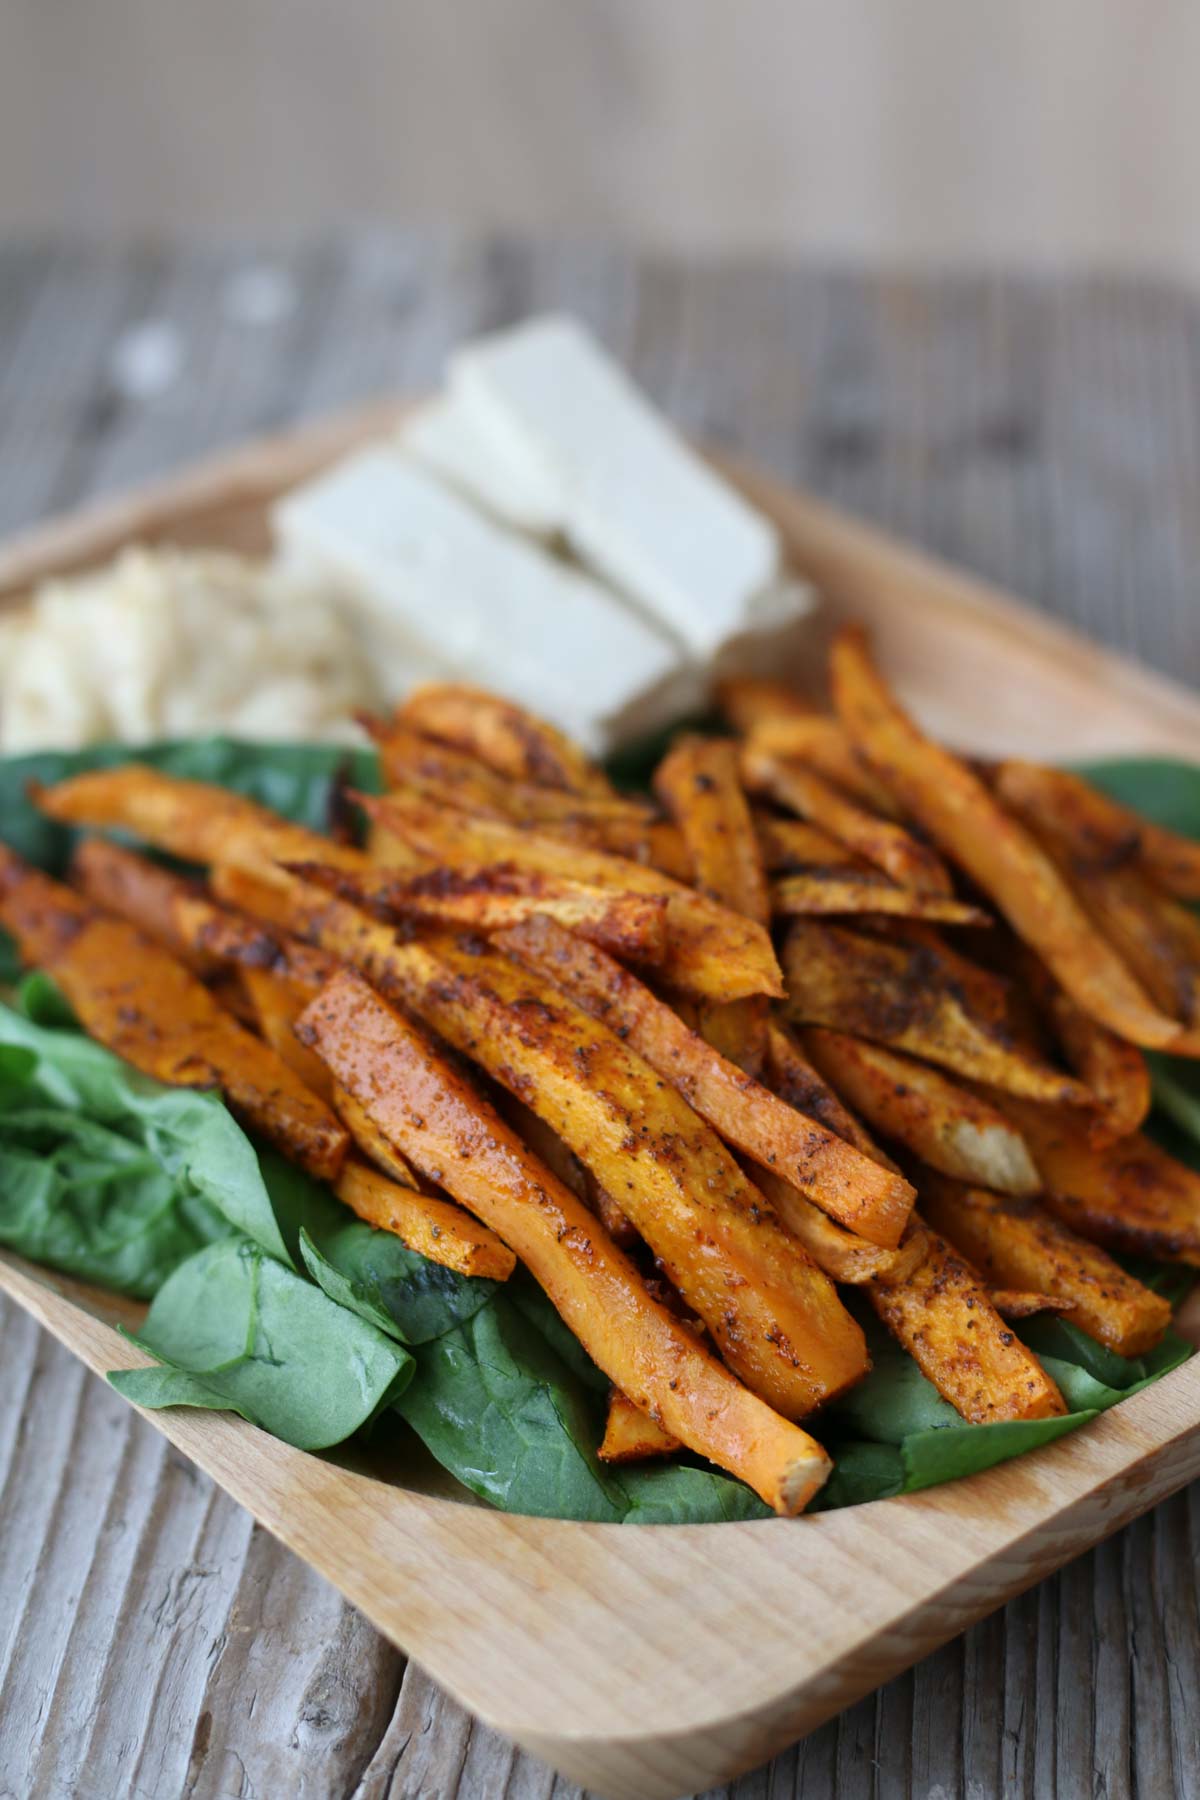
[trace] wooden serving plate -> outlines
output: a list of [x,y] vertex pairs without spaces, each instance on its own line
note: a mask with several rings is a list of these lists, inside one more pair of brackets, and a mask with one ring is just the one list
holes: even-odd
[[[393,1485],[346,1463],[298,1452],[229,1415],[175,1410],[145,1416],[469,1708],[574,1779],[618,1800],[656,1800],[705,1788],[763,1760],[1200,1474],[1200,1357],[1060,1442],[959,1484],[802,1520],[687,1527],[604,1526],[513,1517],[439,1496],[423,1484]],[[734,470],[735,477],[783,530],[796,563],[824,588],[833,611],[874,625],[883,662],[935,732],[969,749],[1067,757],[1136,751],[1200,758],[1200,700],[1023,609],[1016,601],[760,475]],[[133,540],[265,549],[267,506],[278,493],[398,416],[389,406],[257,445],[125,500],[29,532],[0,553],[0,604],[17,601],[36,578],[93,564]],[[3,1256],[0,1286],[98,1373],[145,1360],[113,1327],[137,1314],[123,1301]],[[1185,1322],[1200,1342],[1200,1305]]]

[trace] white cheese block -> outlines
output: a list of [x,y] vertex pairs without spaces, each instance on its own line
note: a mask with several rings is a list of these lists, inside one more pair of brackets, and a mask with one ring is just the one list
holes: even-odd
[[450,359],[450,388],[455,407],[466,415],[474,432],[555,500],[561,530],[580,561],[599,572],[682,640],[697,658],[708,659],[748,624],[756,598],[775,586],[781,573],[781,547],[775,529],[697,456],[596,341],[572,320],[551,315],[467,345]]
[[[424,673],[429,667],[495,689],[549,718],[595,753],[663,725],[697,703],[702,685],[698,673],[669,638],[601,585],[534,544],[493,523],[424,471],[386,447],[357,454],[283,499],[273,514],[278,541],[289,565],[333,578],[375,630],[397,633]],[[398,690],[402,670],[383,671],[384,681]]]
[[561,520],[554,486],[539,479],[538,470],[490,439],[486,421],[475,422],[461,403],[446,393],[415,412],[401,427],[396,440],[399,450],[498,521],[536,537],[551,538],[560,530]]

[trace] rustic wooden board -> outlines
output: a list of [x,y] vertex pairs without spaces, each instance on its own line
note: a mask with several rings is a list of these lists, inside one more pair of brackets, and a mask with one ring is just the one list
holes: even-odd
[[[1080,1435],[958,1486],[805,1521],[694,1528],[617,1528],[506,1518],[293,1451],[234,1419],[183,1412],[151,1415],[152,1423],[477,1713],[569,1774],[613,1796],[667,1796],[708,1784],[762,1759],[1200,1473],[1200,1361],[1118,1407]],[[1200,753],[1200,701],[1040,621],[1006,598],[764,478],[740,476],[783,527],[798,565],[816,574],[836,607],[878,623],[884,654],[937,729],[974,749],[1013,741],[1029,752],[1134,749]],[[14,545],[0,561],[0,594],[15,599],[39,575],[106,556],[131,536],[254,547],[264,541],[263,508],[272,495],[390,416],[375,409],[237,456]],[[98,1372],[139,1360],[113,1329],[106,1298],[5,1258],[0,1286]]]

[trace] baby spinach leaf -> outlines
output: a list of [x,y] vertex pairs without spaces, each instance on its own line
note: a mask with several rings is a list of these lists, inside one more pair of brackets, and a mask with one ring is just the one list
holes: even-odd
[[230,1410],[300,1449],[320,1450],[342,1442],[397,1399],[413,1377],[413,1360],[401,1346],[243,1237],[210,1246],[179,1267],[161,1289],[135,1342],[158,1360],[160,1368],[113,1372],[108,1379],[126,1398],[144,1407],[190,1405]]
[[904,1468],[903,1492],[912,1492],[981,1472],[1011,1458],[1043,1446],[1096,1418],[1096,1411],[1084,1410],[1049,1418],[978,1425],[959,1424],[956,1428],[918,1432],[905,1439],[900,1447]]
[[1159,825],[1188,837],[1200,839],[1200,765],[1167,758],[1139,757],[1101,760],[1079,765],[1079,773],[1112,798]]
[[[0,1006],[0,1044],[27,1052],[37,1059],[31,1082],[31,1103],[69,1119],[82,1118],[137,1148],[161,1176],[161,1192],[202,1199],[233,1228],[243,1231],[272,1255],[288,1260],[253,1146],[216,1094],[168,1087],[148,1079],[76,1030],[43,1027],[8,1007]],[[86,1278],[88,1247],[105,1243],[113,1192],[110,1185],[92,1186],[88,1203],[73,1176],[74,1206],[58,1209],[62,1229],[77,1228],[71,1271]],[[15,1199],[0,1190],[0,1215],[15,1232],[53,1206],[50,1192],[42,1193],[32,1212],[17,1211]],[[13,1113],[7,1106],[0,1116],[0,1146],[9,1147]],[[80,1207],[95,1206],[94,1233],[83,1234]],[[78,1146],[63,1123],[62,1144],[72,1144],[71,1169],[78,1171]],[[40,1144],[43,1156],[52,1147],[53,1131],[45,1124]],[[22,1188],[25,1206],[34,1206],[28,1182]],[[94,1279],[113,1285],[98,1263]],[[61,1158],[49,1165],[65,1177],[66,1165]],[[143,1188],[141,1205],[157,1209]],[[61,1254],[71,1249],[65,1236],[57,1242]],[[203,1213],[191,1206],[189,1216],[198,1221]],[[10,1147],[17,1153],[28,1147],[17,1142]],[[215,1235],[207,1229],[200,1243]],[[152,1261],[143,1274],[149,1280]]]

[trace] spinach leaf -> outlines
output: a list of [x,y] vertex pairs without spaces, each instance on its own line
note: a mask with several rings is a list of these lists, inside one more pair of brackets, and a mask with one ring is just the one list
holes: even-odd
[[1164,758],[1139,757],[1119,759],[1107,759],[1079,765],[1077,771],[1109,796],[1159,825],[1188,837],[1200,839],[1200,765]]
[[468,1319],[415,1351],[419,1374],[398,1404],[401,1413],[437,1460],[471,1491],[505,1510],[535,1515],[604,1522],[657,1523],[703,1523],[770,1516],[767,1508],[741,1483],[709,1467],[683,1460],[618,1468],[603,1465],[595,1452],[603,1433],[605,1378],[590,1364],[586,1380],[577,1371],[578,1346],[569,1364],[534,1322],[549,1303],[520,1272]]
[[[30,1104],[43,1114],[37,1153],[65,1184],[35,1193],[28,1179],[17,1193],[0,1186],[0,1217],[11,1248],[21,1249],[23,1231],[31,1231],[29,1255],[88,1277],[88,1255],[98,1256],[93,1278],[110,1286],[118,1283],[106,1257],[116,1254],[108,1233],[119,1224],[125,1234],[159,1216],[167,1194],[208,1203],[185,1208],[193,1230],[203,1234],[188,1241],[186,1254],[216,1235],[212,1212],[280,1259],[288,1258],[253,1147],[216,1094],[171,1088],[148,1079],[76,1030],[41,1026],[8,1007],[0,1006],[0,1044],[32,1054],[37,1062],[30,1080]],[[70,1128],[78,1119],[109,1128],[110,1172],[117,1167],[114,1140],[126,1141],[142,1155],[142,1175],[156,1169],[158,1181],[142,1183],[138,1203],[127,1216],[110,1180],[81,1185],[79,1141]],[[0,1116],[0,1146],[18,1159],[29,1143],[12,1139],[14,1112],[8,1105]],[[148,1281],[167,1272],[164,1263],[148,1255],[137,1292],[145,1294]],[[63,1146],[60,1156],[49,1155],[56,1142]],[[47,1122],[51,1113],[59,1116],[57,1129]]]
[[159,1368],[112,1372],[108,1379],[126,1398],[143,1407],[189,1405],[230,1410],[300,1449],[319,1450],[344,1441],[397,1399],[413,1375],[413,1360],[401,1346],[242,1237],[207,1247],[183,1264],[162,1287],[135,1342],[158,1360]]
[[821,1433],[835,1459],[835,1471],[814,1504],[814,1510],[827,1510],[920,1489],[971,1475],[1052,1441],[1092,1420],[1097,1414],[1150,1384],[1191,1356],[1193,1347],[1171,1332],[1156,1349],[1140,1359],[1125,1359],[1104,1348],[1065,1320],[1045,1315],[1028,1320],[1020,1334],[1045,1364],[1071,1410],[1060,1417],[969,1426],[939,1395],[910,1356],[866,1314],[862,1315],[874,1364],[870,1374],[823,1415]]

